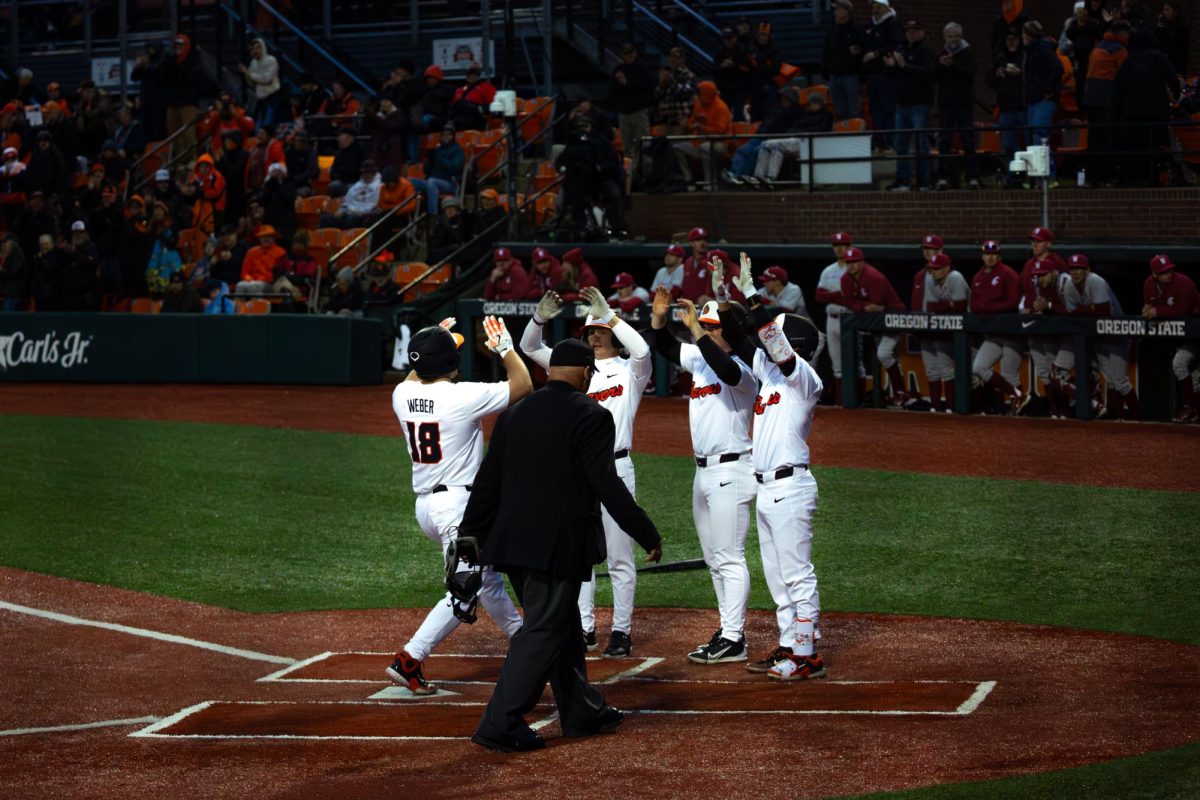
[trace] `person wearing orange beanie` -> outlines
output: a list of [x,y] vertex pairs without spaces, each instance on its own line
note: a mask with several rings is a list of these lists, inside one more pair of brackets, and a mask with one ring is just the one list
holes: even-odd
[[[721,98],[715,82],[702,80],[697,86],[697,93],[688,122],[690,133],[697,135],[732,135],[732,112]],[[691,162],[698,159],[702,166],[706,190],[712,190],[718,157],[727,154],[729,142],[717,139],[706,139],[686,142],[676,142],[672,144],[680,167],[689,183],[692,179]]]

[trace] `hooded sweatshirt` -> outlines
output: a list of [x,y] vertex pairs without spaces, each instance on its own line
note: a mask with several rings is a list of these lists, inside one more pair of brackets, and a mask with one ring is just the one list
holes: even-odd
[[872,22],[865,32],[865,44],[863,50],[864,57],[867,53],[875,53],[875,58],[869,61],[864,62],[864,74],[878,74],[883,72],[886,66],[883,61],[883,56],[888,53],[894,52],[904,41],[903,33],[894,10],[889,8],[884,14],[877,18],[872,18]]
[[1118,72],[1128,56],[1127,44],[1129,37],[1125,34],[1116,34],[1110,31],[1103,34],[1103,40],[1092,49],[1087,68],[1084,99],[1084,106],[1111,109],[1115,108],[1115,86]]
[[698,94],[694,103],[688,124],[699,134],[732,134],[732,115],[727,105],[720,97],[715,83],[711,81],[701,81],[697,87]]
[[254,85],[255,97],[260,100],[270,96],[280,89],[279,70],[277,59],[269,53],[266,43],[263,39],[257,38],[252,41],[262,45],[263,54],[262,58],[252,59],[248,67],[248,78]]

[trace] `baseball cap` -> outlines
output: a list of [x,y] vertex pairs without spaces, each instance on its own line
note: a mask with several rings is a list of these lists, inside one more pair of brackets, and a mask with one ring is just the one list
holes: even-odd
[[1071,268],[1086,268],[1090,269],[1090,262],[1088,256],[1084,254],[1071,254],[1068,260],[1068,266]]
[[496,190],[492,189],[484,189],[480,194],[481,198],[487,198],[492,200],[499,201],[499,194]]
[[950,267],[952,264],[950,257],[944,253],[936,253],[928,260],[928,267],[932,269],[940,269]]
[[919,30],[923,29],[919,21],[915,19],[908,19],[904,24],[903,29],[906,30],[915,29]]
[[863,252],[859,248],[851,247],[842,259],[848,263],[856,262],[860,262],[865,260]]
[[1054,242],[1054,233],[1048,228],[1039,226],[1034,228],[1030,234],[1030,240],[1037,241]]
[[983,253],[991,253],[996,254],[1000,253],[1000,242],[997,240],[987,240],[983,242],[982,249]]
[[838,231],[831,236],[831,244],[836,245],[852,245],[852,237],[848,232]]
[[702,227],[694,227],[689,231],[688,238],[689,241],[693,241],[702,239],[707,240],[708,236],[708,233],[706,229]]
[[788,280],[788,274],[786,270],[779,266],[773,265],[762,272],[759,276],[760,280],[777,280],[786,283]]
[[721,324],[719,316],[719,306],[716,300],[705,302],[697,320],[701,323],[718,325]]
[[166,169],[158,169],[155,174],[155,179],[157,182],[170,181],[170,172]]
[[625,272],[621,272],[616,275],[610,287],[615,289],[634,285],[635,281],[634,277],[631,273]]
[[86,231],[86,226],[83,220],[75,220],[71,225],[71,231],[73,232]]
[[670,255],[682,258],[685,257],[686,253],[683,247],[676,243],[671,243],[666,249],[664,255]]
[[494,250],[493,259],[495,261],[507,260],[512,258],[512,254],[510,249],[503,247],[499,247]]
[[411,339],[409,345],[409,362],[421,378],[429,379],[450,373],[460,366],[460,357],[458,348],[464,338],[460,335],[454,334],[438,326],[429,326],[418,331]]
[[256,229],[255,234],[256,238],[273,237],[278,236],[278,233],[274,227],[270,225],[261,225]]
[[1055,271],[1054,262],[1048,259],[1039,259],[1035,263],[1032,271],[1034,275],[1040,275],[1049,273]]
[[603,322],[598,318],[589,313],[586,318],[584,326],[585,328],[592,327],[611,328],[610,324]]
[[569,338],[561,341],[553,347],[550,358],[550,366],[575,366],[594,367],[595,357],[592,348],[580,339]]
[[537,247],[532,252],[531,261],[536,262],[550,260],[551,257],[548,251],[542,247]]
[[577,267],[582,261],[582,257],[583,253],[582,249],[577,247],[567,251],[562,255],[562,260],[576,265]]
[[943,238],[936,234],[926,234],[922,240],[922,247],[940,249],[943,247]]
[[1170,257],[1164,254],[1160,254],[1153,257],[1150,261],[1150,268],[1152,273],[1157,274],[1174,269],[1176,265],[1170,261]]

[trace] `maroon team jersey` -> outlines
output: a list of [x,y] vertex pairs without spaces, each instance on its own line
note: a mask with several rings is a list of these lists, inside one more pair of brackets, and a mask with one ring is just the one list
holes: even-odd
[[1155,307],[1159,318],[1171,318],[1200,314],[1200,297],[1195,282],[1187,276],[1176,271],[1170,282],[1164,285],[1159,283],[1153,275],[1145,280],[1143,289],[1144,303]]
[[1017,311],[1021,296],[1021,287],[1020,280],[1016,272],[1003,262],[999,262],[990,272],[982,268],[973,276],[970,303],[970,311],[975,314],[1013,313]]
[[848,269],[841,279],[841,289],[845,305],[853,312],[864,312],[866,304],[879,304],[890,310],[905,310],[904,304],[886,277],[870,264],[864,263],[861,271],[856,279]]
[[[1025,263],[1020,274],[1020,282],[1023,289],[1033,277],[1033,270],[1037,260],[1036,258],[1030,257]],[[1053,264],[1055,271],[1062,272],[1067,269],[1067,265],[1064,259],[1057,253],[1050,250],[1043,259],[1049,261]]]

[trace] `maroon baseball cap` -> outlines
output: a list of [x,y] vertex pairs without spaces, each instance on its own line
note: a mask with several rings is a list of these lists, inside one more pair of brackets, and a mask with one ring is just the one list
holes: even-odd
[[943,246],[943,238],[936,234],[926,234],[922,240],[922,248],[928,248],[941,249]]
[[512,254],[510,249],[503,247],[499,247],[494,250],[493,259],[497,261],[507,260],[512,258]]
[[1001,249],[999,240],[987,240],[983,242],[982,249],[983,253],[999,254]]
[[837,231],[831,237],[831,244],[836,245],[852,245],[852,238],[849,233],[842,231]]
[[777,265],[773,265],[765,270],[759,275],[759,279],[764,281],[769,280],[777,280],[786,283],[788,280],[788,274],[785,269]]
[[548,251],[542,247],[533,249],[531,259],[534,262],[545,261],[550,260],[551,257]]
[[686,251],[682,246],[676,243],[672,243],[665,249],[665,255],[670,255],[682,258],[686,256]]
[[949,268],[952,264],[950,257],[944,253],[936,253],[928,260],[928,267],[932,269]]
[[1034,228],[1030,235],[1030,239],[1036,241],[1054,242],[1054,233],[1048,228],[1039,226]]
[[1035,263],[1032,271],[1034,275],[1041,275],[1053,272],[1055,271],[1055,263],[1049,259],[1038,259]]
[[1085,268],[1090,269],[1090,262],[1088,257],[1084,254],[1072,254],[1068,260],[1068,266],[1071,268]]
[[574,248],[565,252],[562,257],[563,261],[572,263],[578,266],[582,263],[583,252],[581,248]]
[[621,272],[616,275],[610,287],[616,289],[634,285],[635,281],[634,277],[631,273],[625,272]]
[[847,262],[847,263],[864,261],[864,255],[860,248],[851,247],[845,255],[843,260]]
[[702,240],[700,239],[708,240],[708,231],[702,227],[694,227],[689,232],[688,237],[689,241]]
[[1150,268],[1152,273],[1157,274],[1175,269],[1176,265],[1170,260],[1170,257],[1164,254],[1160,254],[1153,257],[1150,261]]

